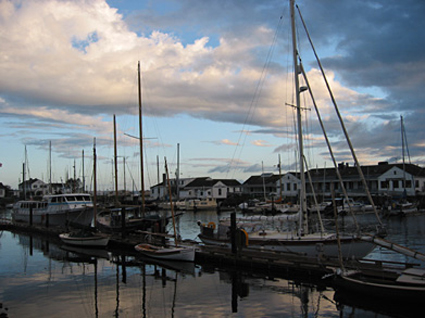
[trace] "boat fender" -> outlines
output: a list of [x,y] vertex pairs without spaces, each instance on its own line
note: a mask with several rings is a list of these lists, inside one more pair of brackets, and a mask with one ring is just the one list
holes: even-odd
[[244,234],[245,238],[245,247],[248,247],[249,243],[249,237],[247,231],[243,229],[240,229],[240,231]]
[[212,228],[214,230],[216,228],[216,224],[215,223],[211,221],[212,222],[209,222],[207,226],[210,228]]

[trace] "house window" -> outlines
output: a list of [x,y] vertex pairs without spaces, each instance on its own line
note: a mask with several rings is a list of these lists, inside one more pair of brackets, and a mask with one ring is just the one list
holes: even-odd
[[290,187],[290,183],[286,184],[287,191],[291,191]]
[[295,183],[294,182],[293,187],[294,191],[297,191],[297,184]]
[[381,181],[380,183],[380,187],[383,189],[387,189],[387,182],[385,181]]
[[221,196],[222,194],[222,189],[218,189],[218,195]]

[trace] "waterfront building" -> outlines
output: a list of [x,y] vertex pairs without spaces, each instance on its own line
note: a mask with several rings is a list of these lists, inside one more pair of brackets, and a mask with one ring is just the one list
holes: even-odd
[[[200,177],[198,178],[183,178],[178,180],[178,184],[176,183],[176,179],[170,179],[170,183],[174,199],[178,199],[182,200],[187,199],[201,199],[212,198],[217,200],[218,202],[227,199],[230,195],[242,193],[242,185],[237,179],[213,179],[209,177]],[[164,200],[168,198],[168,189],[166,179],[162,182],[151,187],[151,200]]]

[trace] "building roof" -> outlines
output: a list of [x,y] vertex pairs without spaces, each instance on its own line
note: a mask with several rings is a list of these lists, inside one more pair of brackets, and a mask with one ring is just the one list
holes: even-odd
[[238,180],[234,179],[212,179],[208,177],[203,177],[201,178],[196,178],[192,181],[187,184],[184,188],[199,188],[203,187],[210,188],[212,187],[219,182],[221,182],[226,185],[229,186],[240,186],[241,184]]
[[259,185],[263,185],[263,183],[268,184],[277,182],[281,176],[272,174],[262,174],[264,175],[252,176],[246,180],[243,184],[245,186],[249,185],[254,186]]
[[[394,164],[390,164],[386,162],[382,162],[377,165],[373,165],[361,166],[361,169],[366,179],[370,179],[377,178],[393,168],[396,167],[403,170],[403,164],[399,163]],[[354,179],[358,179],[359,175],[356,166],[351,166],[343,163],[338,165],[339,170],[341,177],[345,180]],[[334,167],[330,168],[311,169],[310,172],[312,178],[337,179],[336,171]],[[410,174],[417,177],[421,176],[425,177],[425,169],[416,165],[412,164],[404,164],[405,171]]]

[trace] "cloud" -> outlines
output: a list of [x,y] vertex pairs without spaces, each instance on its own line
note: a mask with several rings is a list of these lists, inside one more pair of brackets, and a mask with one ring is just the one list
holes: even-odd
[[255,140],[250,143],[252,144],[259,147],[269,147],[273,146],[269,144],[268,141],[262,140]]
[[[5,0],[0,2],[0,39],[2,46],[0,61],[0,111],[3,127],[2,136],[9,135],[23,139],[35,137],[45,127],[50,135],[61,140],[66,134],[70,140],[69,148],[84,136],[99,135],[99,139],[110,140],[112,114],[134,116],[137,112],[137,62],[141,61],[144,116],[154,118],[170,118],[179,115],[220,123],[231,123],[254,138],[253,144],[263,147],[275,145],[275,152],[292,150],[292,146],[283,144],[294,135],[294,110],[285,103],[294,104],[288,18],[282,14],[288,12],[286,3],[274,0],[258,1],[203,2],[190,0],[175,2],[160,13],[150,4],[131,11],[120,10],[102,0],[53,0],[19,1]],[[406,4],[395,0],[378,3],[370,1],[356,2],[346,0],[335,2],[331,7],[321,2],[299,4],[325,70],[326,75],[353,144],[365,161],[397,157],[400,113],[404,115],[412,157],[423,161],[422,135],[416,132],[422,131],[425,112],[423,108],[425,63],[422,55],[425,39],[421,33],[425,25],[421,15],[425,8],[423,1],[408,0]],[[321,73],[311,54],[307,54],[307,39],[300,28],[300,53],[329,137],[342,158],[346,143]],[[315,113],[307,91],[302,96],[303,105],[311,110],[302,112],[310,147],[315,148],[319,154],[324,149],[320,127],[314,121]],[[214,141],[217,145],[244,145],[241,141],[222,140]],[[164,147],[165,142],[150,142],[150,146]],[[135,141],[125,140],[122,147],[133,146]],[[253,165],[246,163],[244,170]]]

